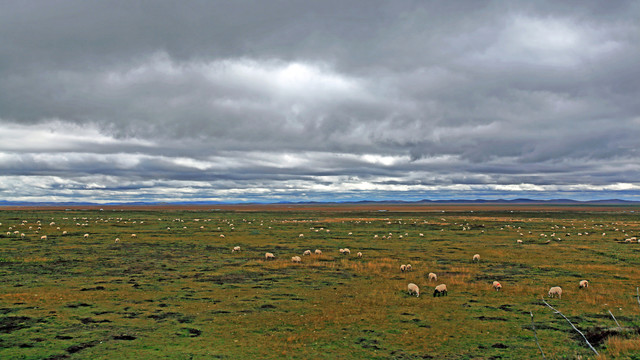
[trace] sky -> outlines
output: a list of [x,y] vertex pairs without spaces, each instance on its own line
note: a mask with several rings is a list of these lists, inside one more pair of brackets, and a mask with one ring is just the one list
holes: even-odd
[[640,1],[332,1],[162,1],[18,1],[0,0],[0,200],[14,201],[169,202],[194,201],[244,202],[527,198],[622,199],[640,201]]

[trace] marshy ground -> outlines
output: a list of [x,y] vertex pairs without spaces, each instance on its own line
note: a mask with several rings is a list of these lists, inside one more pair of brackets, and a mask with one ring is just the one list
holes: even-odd
[[[410,207],[382,212],[372,208],[358,207],[287,209],[111,209],[104,210],[8,209],[0,211],[0,359],[114,359],[118,358],[221,359],[255,358],[264,359],[512,359],[541,358],[530,323],[533,312],[539,343],[547,358],[595,358],[581,336],[565,321],[542,303],[542,296],[583,331],[604,359],[640,359],[640,301],[635,294],[640,283],[640,243],[623,241],[640,233],[640,218],[635,208],[540,208],[460,207],[414,211]],[[433,288],[442,282],[448,286],[448,296],[432,298]],[[549,299],[546,295],[551,286],[563,287],[562,299]],[[407,295],[407,284],[413,282],[420,287],[421,297]],[[322,255],[301,256],[307,250],[321,249]],[[580,291],[578,282],[587,278],[591,286]],[[401,273],[400,264],[411,264],[414,271]],[[492,289],[494,279],[503,284],[500,293]],[[265,251],[274,253],[276,260],[264,261]],[[338,248],[350,248],[351,256],[340,255]],[[428,281],[428,272],[437,273],[437,282]],[[290,262],[295,255],[303,257],[301,265]],[[470,261],[475,253],[482,255],[479,264]],[[241,246],[241,252],[232,253],[233,246]]]

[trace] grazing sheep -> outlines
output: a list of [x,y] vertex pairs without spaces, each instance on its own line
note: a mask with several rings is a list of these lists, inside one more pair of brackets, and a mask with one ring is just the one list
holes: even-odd
[[223,238],[226,236],[224,234],[220,234],[220,237]]
[[523,242],[523,241],[519,239],[515,242],[518,244],[522,244]]
[[412,271],[412,266],[409,264],[407,264],[406,267],[406,271]]
[[342,254],[345,255],[350,255],[350,249],[346,248],[344,248]]
[[44,236],[41,236],[41,240],[47,240],[47,236],[46,235],[42,235]]
[[563,288],[555,286],[557,287],[551,287],[548,293],[549,297],[553,297],[556,296],[560,299],[561,299],[562,291],[562,289]]
[[362,252],[358,252],[357,255],[357,257],[362,258],[363,255]]
[[445,284],[441,284],[437,286],[436,285],[433,295],[433,297],[440,296],[447,296],[447,288]]
[[291,259],[293,263],[301,263],[301,258],[298,256],[293,256]]
[[493,284],[492,285],[495,290],[498,291],[502,289],[502,285],[497,281],[493,281]]
[[473,258],[472,261],[475,262],[479,262],[480,260],[480,256],[479,254],[475,254],[474,256],[473,254]]
[[429,281],[437,281],[437,275],[434,273],[432,272],[428,274]]
[[115,243],[117,243],[121,240],[118,238],[117,238],[115,239]]
[[313,252],[317,255],[322,255],[322,251],[318,249],[317,249]]
[[235,246],[234,248],[233,246],[232,253],[236,252],[240,252],[241,251],[241,247],[239,246]]
[[408,291],[409,295],[416,295],[416,297],[419,297],[419,287],[415,284],[413,283],[409,283],[408,286]]
[[581,280],[579,283],[579,287],[580,289],[584,288],[588,288],[589,286],[589,282],[586,280]]
[[89,237],[89,235],[90,234],[86,233],[83,235],[85,239]]
[[274,254],[273,254],[269,252],[265,253],[265,260],[274,260],[275,258]]
[[62,235],[66,235],[67,233],[67,231],[63,231]]
[[133,233],[135,234],[131,234],[132,239],[133,238],[137,238],[137,234]]
[[401,272],[405,272],[406,270],[406,265],[402,264],[400,267]]
[[304,237],[304,234],[300,233],[302,234],[299,234],[299,236],[300,238]]
[[306,250],[305,252],[304,250],[303,256],[307,256],[309,255],[310,257],[311,253],[311,250]]

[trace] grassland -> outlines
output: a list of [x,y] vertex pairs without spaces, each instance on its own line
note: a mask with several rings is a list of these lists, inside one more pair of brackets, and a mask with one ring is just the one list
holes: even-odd
[[[640,305],[635,288],[640,285],[640,244],[622,241],[640,232],[639,209],[528,209],[484,208],[417,211],[406,209],[390,212],[355,207],[312,209],[190,209],[82,210],[29,209],[0,211],[0,359],[126,359],[149,358],[172,359],[528,359],[541,358],[531,327],[532,312],[540,344],[547,358],[567,359],[596,357],[567,322],[540,301],[552,285],[564,288],[562,299],[546,299],[589,337],[603,359],[640,359]],[[446,297],[432,298],[433,286],[444,282],[450,291]],[[323,255],[304,256],[301,264],[293,264],[290,257],[321,248]],[[407,283],[417,283],[423,294],[419,297],[407,295]],[[411,263],[414,271],[402,274],[398,266]],[[503,290],[496,293],[490,285],[495,280],[502,282]],[[340,256],[338,248],[350,247],[352,256]],[[589,279],[590,288],[579,291],[578,282]],[[438,274],[437,284],[428,282],[429,271]],[[266,251],[276,254],[276,261],[264,261]],[[474,253],[482,255],[479,264],[470,261]],[[232,246],[241,246],[242,252],[231,253]],[[618,329],[609,310],[621,325]]]

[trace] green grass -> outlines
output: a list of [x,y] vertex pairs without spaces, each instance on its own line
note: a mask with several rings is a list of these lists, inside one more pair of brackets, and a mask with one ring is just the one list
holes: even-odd
[[[562,299],[547,300],[593,339],[602,359],[631,358],[640,351],[640,307],[636,299],[636,287],[640,285],[640,245],[620,242],[626,237],[640,233],[640,220],[635,213],[610,211],[536,212],[487,211],[434,213],[364,212],[355,208],[305,212],[159,211],[0,211],[0,359],[112,359],[116,358],[223,359],[253,358],[350,359],[514,359],[541,358],[534,339],[529,311],[533,312],[541,346],[548,358],[590,358],[593,354],[569,324],[540,302],[551,286],[563,286]],[[321,248],[323,256],[304,256],[301,264],[292,264],[291,257]],[[432,298],[433,286],[446,283],[449,296]],[[408,282],[420,285],[421,297],[407,295]],[[625,330],[605,331],[616,326],[607,310],[614,314]],[[498,293],[490,288],[493,280],[501,281],[504,289]],[[411,262],[413,271],[401,274],[399,266]],[[580,279],[589,279],[590,288],[578,290]],[[352,256],[340,256],[338,248],[350,247]],[[429,283],[427,273],[436,272],[438,283]],[[266,251],[276,254],[276,261],[264,261]],[[470,261],[474,253],[482,254],[480,264]],[[230,253],[235,245],[243,247],[241,253]],[[364,258],[354,256],[360,250]]]

